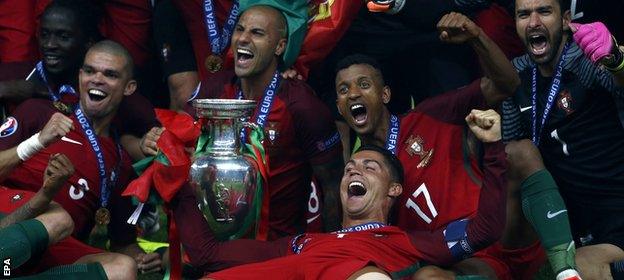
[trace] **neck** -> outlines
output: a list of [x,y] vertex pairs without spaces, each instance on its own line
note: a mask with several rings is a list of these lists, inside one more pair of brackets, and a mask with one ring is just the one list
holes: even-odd
[[390,128],[390,117],[391,115],[388,109],[384,107],[378,123],[379,127],[373,131],[374,132],[368,135],[361,135],[362,144],[369,145],[375,145],[381,147],[385,147],[387,134]]
[[343,222],[342,226],[343,228],[347,228],[367,223],[376,222],[387,224],[387,219],[383,217],[373,217],[369,218],[365,218],[361,219],[355,218],[346,218]]
[[560,58],[561,58],[563,50],[567,41],[568,41],[568,34],[564,33],[562,37],[562,40],[557,51],[556,56],[553,57],[550,62],[544,64],[538,65],[538,70],[539,68],[540,74],[544,77],[552,77],[554,74],[555,68],[556,68]]
[[269,67],[262,73],[252,77],[241,78],[241,86],[245,99],[256,100],[260,98],[264,93],[267,87],[270,83],[277,68],[276,64],[273,64]]
[[56,74],[48,72],[50,71],[44,70],[46,74],[46,77],[51,86],[59,86],[65,84],[71,85],[73,87],[78,84],[77,83],[77,78],[79,73],[79,69],[73,69],[72,67],[72,69]]
[[112,120],[112,118],[108,118],[108,120],[102,119],[93,121],[92,126],[96,134],[96,135],[104,137],[110,137],[110,124]]

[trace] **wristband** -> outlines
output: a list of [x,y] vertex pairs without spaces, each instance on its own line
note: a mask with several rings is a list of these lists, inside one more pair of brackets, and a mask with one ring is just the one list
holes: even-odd
[[44,148],[44,147],[38,139],[39,133],[37,133],[32,136],[18,145],[16,150],[17,152],[18,157],[23,161],[25,161],[32,157],[35,154]]

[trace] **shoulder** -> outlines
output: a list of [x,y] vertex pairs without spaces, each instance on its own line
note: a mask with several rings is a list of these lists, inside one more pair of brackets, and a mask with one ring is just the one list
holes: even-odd
[[303,101],[312,99],[316,99],[313,89],[305,82],[300,80],[294,79],[282,79],[279,90],[278,95],[282,99],[294,101]]
[[512,64],[516,70],[516,71],[521,72],[531,68],[535,65],[533,61],[530,58],[528,54],[527,54],[517,57],[512,60]]

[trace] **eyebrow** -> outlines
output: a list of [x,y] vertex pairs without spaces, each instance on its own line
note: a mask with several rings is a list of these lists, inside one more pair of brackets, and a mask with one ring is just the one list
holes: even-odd
[[363,161],[365,165],[369,164],[370,163],[374,163],[380,167],[380,169],[382,165],[376,160],[372,159],[366,159]]
[[[112,74],[117,75],[121,75],[121,72],[113,69],[105,69],[101,71],[103,74],[110,75]],[[98,71],[100,71],[96,69],[92,66],[88,64],[83,64],[82,68],[92,69]]]

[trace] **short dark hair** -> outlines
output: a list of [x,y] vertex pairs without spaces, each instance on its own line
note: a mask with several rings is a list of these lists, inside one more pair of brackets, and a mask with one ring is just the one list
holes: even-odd
[[346,69],[353,65],[362,64],[368,65],[375,69],[378,73],[383,83],[384,79],[383,76],[383,72],[379,62],[375,59],[369,56],[362,54],[353,54],[345,57],[340,60],[337,64],[335,69],[334,76],[336,76],[341,70]]
[[374,151],[382,155],[386,165],[389,169],[392,181],[398,183],[403,184],[404,180],[404,170],[400,161],[396,156],[386,149],[375,145],[363,145],[357,149],[356,153],[363,151]]
[[103,7],[95,3],[99,1],[77,0],[53,0],[46,8],[43,13],[42,17],[54,10],[59,9],[63,9],[72,13],[76,20],[76,23],[82,32],[87,42],[98,42],[102,37],[100,31],[99,33],[98,25],[100,21]]
[[[562,12],[563,12],[570,9],[571,7],[571,1],[569,0],[557,0],[557,1],[560,6]],[[512,7],[515,7],[515,1],[512,1],[512,2],[514,6]]]
[[134,64],[133,59],[127,49],[120,44],[112,40],[103,40],[96,43],[89,48],[88,52],[96,51],[99,52],[103,52],[111,54],[122,57],[127,61],[125,67],[129,75],[129,79],[134,77]]

